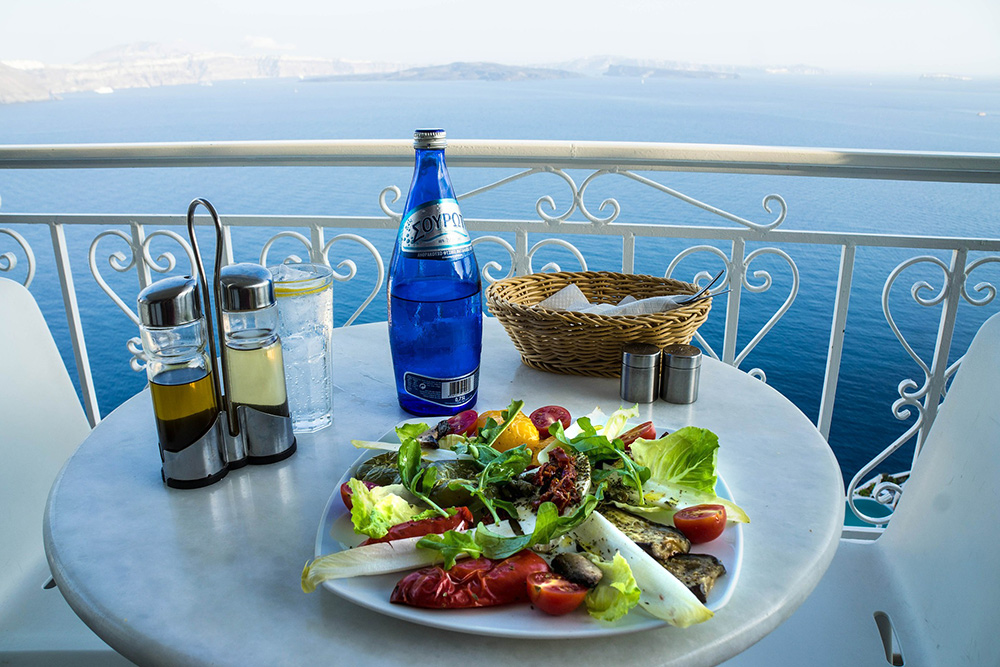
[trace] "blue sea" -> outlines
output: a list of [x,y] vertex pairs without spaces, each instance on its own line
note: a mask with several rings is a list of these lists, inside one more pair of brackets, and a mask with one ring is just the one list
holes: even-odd
[[[0,144],[290,139],[361,139],[408,138],[415,127],[443,127],[455,138],[647,141],[1000,153],[1000,81],[928,81],[915,78],[856,78],[746,75],[734,80],[596,78],[533,82],[322,82],[267,80],[115,91],[112,95],[74,94],[57,101],[0,106]],[[121,212],[182,214],[194,197],[210,198],[222,214],[379,214],[378,193],[389,184],[407,190],[409,169],[382,171],[337,168],[165,169],[143,170],[0,170],[1,212],[82,213]],[[660,173],[654,179],[720,208],[760,222],[773,219],[759,207],[765,194],[781,193],[790,209],[782,229],[921,234],[997,238],[1000,233],[1000,187],[987,185]],[[830,440],[847,479],[910,425],[890,412],[900,382],[910,377],[922,385],[923,373],[893,336],[880,309],[884,278],[900,262],[918,253],[903,250],[861,249],[858,254],[840,385]],[[839,248],[784,247],[797,263],[803,284],[792,308],[740,367],[764,369],[770,382],[814,420],[818,412],[837,271]],[[69,230],[76,289],[103,416],[144,386],[145,375],[131,371],[125,341],[137,333],[131,321],[100,291],[88,268],[89,245],[101,227]],[[606,178],[588,192],[588,207],[594,211],[606,195],[622,202],[621,221],[731,225],[642,186]],[[47,229],[19,229],[35,250],[39,269],[31,288],[44,311],[69,368],[75,368]],[[908,288],[919,279],[940,287],[942,274],[924,266],[896,285],[892,314],[924,360],[930,360],[940,311],[913,302]],[[554,179],[468,201],[466,217],[534,217],[534,201],[551,193],[560,212],[569,207],[570,193]],[[750,267],[772,270],[775,286],[765,295],[744,295],[738,350],[745,346],[787,294],[791,279],[787,265],[772,257]],[[958,358],[983,320],[998,310],[995,302],[982,308],[962,304],[951,358]],[[683,244],[665,239],[640,249],[636,270],[661,275]],[[102,273],[124,295],[135,295],[135,272],[118,274],[107,265],[110,253],[121,249],[111,237],[100,240],[98,256]],[[620,269],[620,245],[588,246],[589,269]],[[237,230],[237,260],[255,261],[267,230]],[[456,189],[463,192],[493,181],[502,171],[463,172],[453,173]],[[709,344],[721,352],[723,308],[718,307],[702,330]],[[336,321],[341,325],[360,298],[350,288],[338,287]],[[697,271],[723,268],[705,259],[686,261],[675,277],[689,280]],[[906,448],[885,465],[886,472],[908,468],[912,449]],[[385,319],[385,298],[377,298],[360,322]],[[392,233],[372,235],[385,259],[391,251]],[[976,279],[1000,284],[995,264],[977,271]],[[567,255],[551,257],[568,269],[577,268]],[[0,254],[17,250],[0,234]],[[23,280],[23,264],[6,275]]]

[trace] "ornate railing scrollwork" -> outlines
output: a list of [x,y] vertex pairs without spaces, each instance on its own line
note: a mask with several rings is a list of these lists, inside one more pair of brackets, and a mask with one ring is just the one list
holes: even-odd
[[[325,243],[322,253],[325,262],[332,267],[332,263],[329,257],[330,250],[335,242],[348,241],[357,243],[367,250],[374,260],[376,267],[376,277],[373,287],[367,296],[346,321],[345,326],[351,325],[375,298],[380,290],[385,278],[385,267],[381,256],[373,244],[363,237],[353,234],[346,233],[337,235]],[[346,269],[346,273],[338,273],[335,268],[333,272],[335,280],[342,282],[351,281],[357,274],[357,265],[353,260],[345,259],[336,264],[338,269]]]
[[[757,258],[767,254],[775,255],[787,263],[791,272],[792,282],[788,295],[783,302],[751,340],[733,359],[732,365],[738,367],[761,340],[788,311],[798,294],[800,283],[800,275],[795,261],[785,252],[776,248],[759,248],[746,255],[741,262],[733,260],[717,247],[705,245],[689,247],[677,254],[667,267],[665,276],[671,278],[679,263],[684,259],[697,253],[706,252],[720,258],[727,269],[727,274],[721,284],[717,285],[715,289],[720,290],[727,287],[732,290],[744,288],[751,293],[762,293],[771,289],[773,280],[770,272],[764,269],[749,272],[750,266]],[[718,354],[697,331],[694,336],[704,350],[715,359],[721,359]],[[702,270],[695,275],[692,281],[696,286],[700,286],[702,280],[708,280],[713,276],[709,270]],[[749,375],[766,382],[766,373],[761,369],[755,368],[748,371]],[[749,276],[761,282],[752,283]],[[727,327],[735,325],[727,321]]]
[[[765,270],[758,270],[753,272],[753,278],[763,281],[757,285],[752,284],[747,275],[750,265],[756,258],[766,254],[772,254],[785,260],[792,272],[792,284],[787,297],[781,305],[758,332],[736,357],[734,365],[738,367],[747,356],[790,308],[796,297],[799,290],[800,278],[797,265],[788,254],[778,248],[760,248],[747,255],[743,263],[742,282],[744,287],[752,293],[762,293],[767,291],[771,288],[772,280],[770,273]],[[766,380],[762,370],[754,369],[757,378]]]
[[700,201],[662,184],[629,171],[622,170],[615,172],[656,189],[689,204],[730,221],[738,223],[752,230],[762,232],[774,229],[782,224],[787,214],[787,205],[784,199],[778,194],[770,194],[764,197],[762,205],[766,212],[773,213],[771,204],[776,203],[779,208],[778,217],[774,220],[765,224],[756,223]]
[[[338,242],[349,241],[359,244],[371,255],[375,265],[376,274],[373,287],[363,301],[355,310],[345,323],[345,327],[351,325],[376,297],[384,281],[385,275],[384,263],[380,254],[373,244],[361,236],[349,233],[339,234],[324,242],[318,252],[310,238],[297,231],[286,230],[278,233],[269,238],[262,247],[259,262],[266,267],[276,263],[268,259],[272,247],[279,239],[291,239],[301,244],[306,251],[307,259],[303,260],[300,256],[293,253],[287,253],[281,263],[300,263],[318,255],[323,263],[331,267],[334,279],[340,282],[349,282],[357,276],[358,266],[352,259],[344,259],[337,263],[335,269],[330,257],[330,252],[333,245]],[[317,236],[320,240],[323,236]]]
[[[925,307],[947,306],[948,300],[961,298],[975,306],[984,306],[994,299],[997,291],[994,284],[987,282],[979,282],[972,288],[979,296],[971,295],[967,285],[973,271],[986,264],[1000,262],[1000,258],[994,256],[982,258],[963,267],[953,268],[941,259],[933,256],[916,256],[900,263],[889,273],[882,292],[882,309],[888,325],[904,350],[918,366],[923,375],[922,383],[910,378],[900,381],[898,388],[899,398],[892,405],[892,414],[897,420],[905,421],[915,416],[914,420],[907,430],[859,471],[848,485],[847,493],[851,509],[861,520],[876,525],[886,525],[904,488],[900,484],[881,481],[874,483],[870,498],[890,509],[885,517],[873,517],[859,510],[855,503],[857,489],[874,473],[878,466],[905,444],[925,433],[936,413],[937,405],[945,399],[948,383],[961,364],[961,358],[949,365],[940,364],[937,369],[920,357],[901,330],[892,312],[889,297],[893,287],[905,270],[923,264],[940,269],[943,281],[938,289],[926,280],[918,280],[911,285],[909,292],[914,302]],[[933,414],[928,417],[928,410],[933,410]],[[919,439],[916,446],[919,451]]]
[[[11,238],[18,245],[26,260],[26,274],[24,280],[20,282],[27,288],[30,286],[34,278],[36,267],[36,262],[34,254],[30,245],[22,235],[12,229],[4,228],[0,228],[0,234]],[[18,257],[13,251],[0,252],[0,274],[9,274],[18,267]]]
[[168,250],[155,255],[151,251],[151,245],[158,237],[165,237],[177,243],[187,256],[190,273],[194,270],[194,256],[188,240],[172,230],[155,230],[146,236],[138,249],[129,235],[121,230],[106,230],[96,235],[89,248],[88,261],[91,273],[100,287],[128,318],[138,327],[139,321],[137,314],[118,294],[110,285],[101,273],[98,258],[98,247],[102,239],[109,237],[123,240],[129,253],[115,251],[108,254],[107,261],[109,266],[118,273],[124,273],[138,268],[138,262],[155,272],[163,274],[176,270],[177,262],[175,255]]

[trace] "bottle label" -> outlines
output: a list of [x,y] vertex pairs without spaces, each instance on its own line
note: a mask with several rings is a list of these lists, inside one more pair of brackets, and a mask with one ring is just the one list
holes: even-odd
[[421,259],[451,260],[463,257],[471,251],[471,241],[456,199],[449,199],[431,201],[412,211],[402,222],[399,249],[405,255]]
[[436,378],[425,376],[410,372],[404,373],[404,390],[409,394],[420,399],[446,407],[452,407],[461,405],[471,400],[477,389],[478,383],[479,368],[477,367],[471,374],[454,378]]

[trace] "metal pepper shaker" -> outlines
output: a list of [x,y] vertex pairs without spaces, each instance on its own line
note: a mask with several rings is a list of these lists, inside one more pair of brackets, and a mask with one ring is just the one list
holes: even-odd
[[684,344],[674,344],[663,349],[661,362],[662,370],[662,376],[660,384],[660,397],[668,402],[678,404],[688,404],[697,401],[702,355],[701,350],[696,346]]
[[638,403],[650,403],[656,400],[659,388],[660,370],[660,349],[654,345],[645,343],[628,343],[622,347],[622,366],[620,390],[620,396],[624,401]]

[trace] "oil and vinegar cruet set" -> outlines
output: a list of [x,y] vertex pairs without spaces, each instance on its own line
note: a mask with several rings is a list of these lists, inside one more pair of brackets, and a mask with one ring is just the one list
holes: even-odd
[[[277,333],[278,315],[271,273],[265,267],[248,262],[223,266],[223,228],[214,206],[205,199],[194,199],[188,208],[187,226],[199,278],[184,276],[166,278],[147,286],[138,296],[140,330],[161,456],[163,481],[170,487],[186,489],[207,486],[223,478],[231,470],[247,465],[278,462],[292,455],[296,448],[287,398],[281,343]],[[194,214],[199,205],[208,209],[216,229],[214,291],[210,292],[194,228]],[[215,330],[219,330],[220,356],[216,350]],[[209,294],[214,295],[214,319],[209,298]]]

